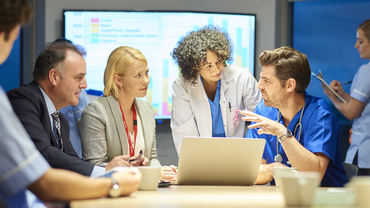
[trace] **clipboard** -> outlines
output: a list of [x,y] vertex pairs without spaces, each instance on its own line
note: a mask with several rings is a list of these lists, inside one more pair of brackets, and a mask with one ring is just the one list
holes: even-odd
[[327,84],[323,78],[320,69],[319,71],[319,75],[317,75],[313,72],[311,72],[314,77],[315,77],[329,89],[332,93],[336,95],[336,97],[344,103],[347,103],[344,99],[331,88],[330,85]]

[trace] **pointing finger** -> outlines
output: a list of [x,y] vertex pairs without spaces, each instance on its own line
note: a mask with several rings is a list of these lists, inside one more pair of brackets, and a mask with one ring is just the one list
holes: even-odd
[[259,115],[255,113],[245,110],[239,112],[240,114],[252,117],[258,117]]

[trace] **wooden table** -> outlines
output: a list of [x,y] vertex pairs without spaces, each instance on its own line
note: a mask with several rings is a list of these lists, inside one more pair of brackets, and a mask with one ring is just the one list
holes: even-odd
[[[273,186],[178,186],[174,185],[164,188],[159,188],[154,191],[138,191],[127,197],[113,198],[104,198],[92,200],[71,201],[71,208],[96,207],[116,207],[139,208],[149,207],[152,208],[164,208],[213,207],[221,207],[225,208],[234,207],[250,207],[279,208],[286,207],[284,199],[280,189]],[[336,206],[321,206],[325,208],[338,207]]]

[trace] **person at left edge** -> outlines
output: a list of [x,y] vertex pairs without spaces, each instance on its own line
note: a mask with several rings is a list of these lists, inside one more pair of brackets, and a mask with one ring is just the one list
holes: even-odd
[[[137,190],[140,184],[141,178],[141,174],[138,169],[132,168],[127,171],[114,172],[110,178],[98,178],[92,179],[73,172],[60,169],[50,168],[47,162],[36,148],[34,144],[14,112],[8,99],[2,87],[0,85],[0,196],[0,207],[23,208],[41,208],[46,206],[42,201],[66,201],[99,198],[105,196],[117,197],[127,195]],[[0,0],[0,65],[6,60],[19,33],[20,26],[29,21],[32,15],[31,8],[27,0]],[[4,67],[5,71],[15,70],[15,67]]]
[[[79,158],[69,140],[69,125],[67,120],[63,114],[59,114],[59,124],[52,116],[61,108],[70,105],[77,105],[79,101],[79,94],[81,90],[87,87],[85,78],[86,72],[86,64],[83,57],[86,53],[82,47],[66,42],[53,42],[46,45],[46,46],[37,58],[33,74],[34,80],[29,84],[8,91],[7,94],[15,112],[37,148],[44,157],[53,168],[57,168],[64,169],[76,172],[86,176],[92,176],[103,173],[107,170],[116,166],[128,166],[127,157],[121,156],[116,157],[105,167],[95,166]],[[56,131],[59,126],[60,134]]]
[[[257,82],[248,69],[239,66],[227,65],[232,60],[233,48],[230,38],[227,32],[220,28],[215,26],[210,25],[203,27],[196,31],[192,31],[179,41],[177,46],[171,54],[175,62],[177,62],[180,69],[180,77],[173,82],[172,89],[172,101],[171,124],[172,133],[174,142],[178,155],[180,154],[183,136],[220,137],[244,137],[245,133],[245,122],[239,118],[238,110],[246,110],[253,111],[261,99],[261,93],[256,87]],[[238,123],[234,124],[237,118]]]
[[273,179],[273,167],[297,167],[299,171],[315,171],[321,173],[321,186],[326,187],[342,187],[347,181],[346,174],[342,163],[339,142],[338,124],[333,111],[323,99],[309,95],[305,91],[310,82],[311,70],[306,55],[290,47],[283,47],[273,50],[262,51],[259,58],[259,63],[262,67],[260,79],[256,87],[261,90],[263,100],[256,108],[255,113],[244,111],[240,113],[247,116],[241,119],[252,122],[247,133],[247,138],[264,138],[266,142],[265,148],[256,184],[265,184],[269,182]]

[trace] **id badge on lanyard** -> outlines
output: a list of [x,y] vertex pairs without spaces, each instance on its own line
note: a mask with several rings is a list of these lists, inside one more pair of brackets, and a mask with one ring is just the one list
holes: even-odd
[[122,110],[121,105],[120,104],[120,109],[122,114],[123,122],[125,129],[126,134],[128,141],[129,146],[130,156],[131,157],[135,156],[135,150],[137,134],[137,117],[135,107],[133,102],[132,108],[133,112],[133,116],[134,134],[134,143],[132,143],[132,141],[128,128],[127,124],[125,120],[124,114]]

